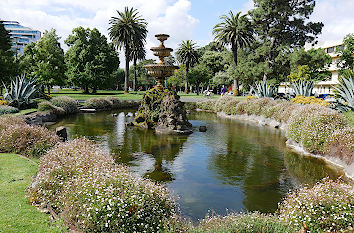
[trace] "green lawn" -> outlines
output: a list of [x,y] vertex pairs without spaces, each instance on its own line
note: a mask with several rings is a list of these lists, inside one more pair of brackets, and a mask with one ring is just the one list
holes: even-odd
[[345,117],[346,117],[349,123],[353,128],[354,126],[354,111],[351,111],[343,113]]
[[11,232],[57,232],[67,232],[64,226],[61,222],[53,223],[48,215],[39,211],[35,207],[30,205],[28,199],[25,197],[26,193],[26,188],[31,184],[32,178],[36,173],[38,168],[36,161],[30,160],[15,154],[0,154],[0,233]]
[[124,91],[116,91],[102,90],[98,90],[96,94],[83,94],[82,90],[64,89],[56,89],[51,91],[51,96],[55,97],[56,96],[61,96],[63,95],[68,96],[77,100],[86,100],[90,98],[97,97],[101,97],[112,96],[117,97],[121,99],[128,100],[138,100],[142,98],[144,92],[131,92],[128,94],[124,94]]
[[14,114],[16,115],[24,115],[35,112],[39,109],[33,108],[29,109],[20,110],[18,113]]

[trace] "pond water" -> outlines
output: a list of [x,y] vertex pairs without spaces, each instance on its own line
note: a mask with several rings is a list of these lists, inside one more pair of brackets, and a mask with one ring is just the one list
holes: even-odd
[[[165,184],[177,198],[182,216],[189,218],[194,221],[205,217],[207,213],[225,214],[232,211],[247,211],[274,212],[277,208],[277,203],[281,201],[288,191],[297,187],[302,184],[312,184],[326,176],[334,178],[340,175],[321,160],[311,157],[306,157],[293,152],[285,146],[286,139],[282,131],[268,127],[261,127],[240,121],[217,118],[215,114],[203,112],[192,112],[188,117],[193,126],[194,133],[188,136],[175,136],[157,135],[151,130],[144,130],[125,126],[125,122],[130,119],[126,113],[135,111],[124,110],[112,112],[99,112],[92,114],[77,114],[61,120],[48,128],[54,129],[59,126],[68,127],[69,139],[84,136],[97,142],[102,149],[112,154],[117,162],[127,164],[133,173]],[[199,125],[207,125],[207,133],[198,131]],[[117,117],[113,117],[113,113],[118,113]]]

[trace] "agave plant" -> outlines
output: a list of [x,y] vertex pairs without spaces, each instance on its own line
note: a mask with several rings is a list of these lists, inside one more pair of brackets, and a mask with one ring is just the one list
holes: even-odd
[[5,90],[4,99],[5,99],[9,101],[9,105],[19,108],[25,108],[31,104],[31,100],[35,98],[36,95],[38,95],[41,86],[40,85],[36,85],[36,80],[34,79],[29,79],[24,75],[20,75],[22,76],[18,76],[13,80],[11,82],[11,86],[10,90],[7,89],[5,85],[4,84]]
[[293,97],[297,96],[299,95],[308,97],[311,96],[312,92],[313,89],[315,85],[313,81],[298,80],[300,81],[291,83],[291,86],[293,90]]
[[258,98],[267,97],[274,97],[277,93],[277,86],[273,86],[265,81],[255,82],[255,87],[251,86],[250,89],[251,89],[251,93],[258,97]]
[[336,106],[338,110],[343,111],[347,111],[354,110],[354,78],[351,76],[347,77],[349,78],[342,78],[342,82],[339,83],[339,87],[334,87],[335,89],[338,93],[337,106]]

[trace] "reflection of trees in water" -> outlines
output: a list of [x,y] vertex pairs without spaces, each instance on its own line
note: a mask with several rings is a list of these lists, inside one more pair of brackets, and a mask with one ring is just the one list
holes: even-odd
[[116,138],[116,131],[114,131],[107,141],[112,153],[116,155],[116,161],[128,164],[136,159],[136,156],[141,156],[141,152],[150,156],[155,160],[155,162],[153,170],[149,170],[144,176],[156,181],[163,181],[165,182],[173,180],[173,175],[166,166],[166,162],[171,162],[175,159],[187,138],[187,136],[165,135],[156,135],[153,130],[141,129],[133,127],[127,127],[124,132],[124,141],[118,144]]
[[243,186],[243,190],[245,197],[243,203],[247,210],[257,210],[265,212],[273,211],[277,208],[277,204],[292,185],[290,179],[285,170],[282,152],[285,146],[284,139],[280,133],[270,128],[253,126],[241,123],[239,124],[234,123],[230,124],[225,123],[224,132],[225,136],[220,139],[225,140],[226,148],[226,152],[222,153],[215,151],[212,155],[209,165],[209,169],[216,171],[219,179],[228,184],[238,186]]
[[326,177],[330,177],[331,179],[335,179],[345,174],[330,167],[330,165],[324,161],[324,160],[309,156],[306,156],[289,151],[287,151],[284,156],[284,162],[290,174],[298,180],[299,182],[307,184],[314,184],[318,181]]

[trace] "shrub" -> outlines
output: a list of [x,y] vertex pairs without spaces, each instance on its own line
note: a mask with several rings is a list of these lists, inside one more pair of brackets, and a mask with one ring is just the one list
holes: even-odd
[[288,121],[287,130],[287,137],[292,139],[297,142],[300,142],[303,130],[303,124],[307,119],[309,117],[313,117],[314,115],[312,114],[316,113],[315,114],[321,111],[325,111],[330,110],[322,106],[309,104],[299,108],[297,108],[297,111],[293,111]]
[[19,109],[18,108],[6,105],[0,105],[0,115],[15,113],[19,112]]
[[298,104],[317,104],[323,106],[329,106],[330,104],[330,103],[320,98],[317,98],[313,96],[306,97],[304,96],[299,95],[294,98],[291,99],[291,102]]
[[65,114],[72,114],[78,112],[78,108],[76,100],[72,98],[65,96],[60,96],[53,98],[51,101],[52,104],[65,110]]
[[122,107],[122,103],[120,99],[116,97],[111,96],[107,96],[109,97],[106,97],[106,100],[110,101],[112,104],[112,109],[118,109]]
[[8,105],[8,101],[6,100],[0,100],[0,106],[3,105]]
[[345,127],[345,128],[338,130],[331,135],[328,140],[325,150],[326,154],[330,156],[331,157],[335,157],[339,158],[344,161],[348,164],[350,164],[354,162],[354,129],[351,127]]
[[279,122],[287,123],[288,121],[288,120],[292,114],[292,111],[296,108],[301,108],[301,107],[288,101],[282,101],[274,106],[275,111],[273,112],[272,117]]
[[222,111],[227,114],[230,115],[232,114],[233,107],[234,109],[240,101],[235,99],[233,100],[232,100],[228,102],[223,106]]
[[344,127],[346,123],[344,116],[338,112],[330,109],[321,110],[323,111],[313,112],[313,114],[309,114],[306,120],[302,126],[301,139],[303,146],[311,152],[318,153],[324,153],[326,144],[329,138],[335,131]]
[[246,109],[251,100],[246,100],[248,101],[242,101],[237,104],[236,107],[232,108],[231,110],[231,114],[234,115],[240,114],[244,114],[246,113]]
[[103,97],[100,97],[96,98],[91,98],[86,101],[85,104],[86,107],[91,108],[102,110],[105,110],[112,109],[112,102],[107,99]]
[[262,110],[265,106],[273,104],[275,104],[275,102],[273,99],[269,98],[261,98],[257,99],[254,99],[248,100],[248,103],[245,108],[245,112],[249,115],[260,115],[262,114]]
[[38,126],[31,126],[24,123],[22,124],[11,124],[7,126],[1,130],[0,139],[0,152],[6,152],[17,153],[28,156],[39,156],[43,154],[50,148],[60,141],[58,136],[53,133],[46,128]]
[[318,183],[311,188],[305,187],[289,194],[279,206],[280,219],[286,223],[299,229],[305,224],[309,231],[310,232],[349,232],[353,230],[354,214],[354,194],[352,186],[339,181],[333,181],[326,177],[321,183]]
[[47,111],[52,112],[57,115],[63,115],[65,114],[65,110],[63,108],[59,107],[58,107],[54,105],[51,102],[47,101],[43,101],[45,102],[40,102],[38,105],[38,110],[41,111]]
[[0,116],[0,133],[2,133],[2,131],[11,125],[19,124],[20,125],[27,124],[22,116],[6,115],[2,115],[4,116]]
[[205,110],[214,111],[215,111],[215,104],[216,100],[207,100],[205,101],[197,102],[197,108]]
[[208,217],[201,222],[198,226],[188,232],[239,232],[250,233],[257,232],[265,232],[269,233],[274,232],[296,232],[293,228],[286,224],[281,222],[276,216],[270,215],[262,214],[255,212],[257,213],[239,214],[230,214],[224,217],[220,216]]
[[175,204],[168,193],[167,189],[148,180],[138,178],[129,173],[126,167],[115,165],[112,157],[104,153],[94,144],[86,139],[82,138],[58,145],[41,158],[39,172],[28,192],[31,201],[37,203],[47,203],[51,206],[67,220],[73,223],[83,232],[154,232],[163,230],[164,222],[175,213]]
[[229,102],[234,100],[236,99],[232,96],[225,96],[218,98],[215,103],[215,110],[216,112],[220,112],[222,111],[224,106]]

